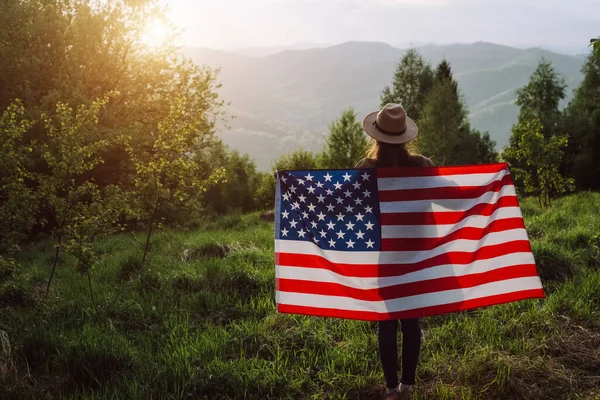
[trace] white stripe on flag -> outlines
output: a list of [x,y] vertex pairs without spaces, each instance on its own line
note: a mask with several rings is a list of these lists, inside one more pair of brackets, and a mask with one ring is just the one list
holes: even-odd
[[379,301],[367,301],[344,297],[276,291],[276,303],[291,305],[357,311],[368,311],[382,313],[389,313],[445,304],[456,303],[463,301],[476,299],[484,297],[534,289],[542,289],[540,277],[526,277],[488,283],[473,287],[422,294],[394,299]]
[[384,191],[404,189],[419,189],[444,187],[465,186],[485,186],[495,181],[500,180],[505,176],[510,174],[507,170],[502,170],[495,173],[479,173],[473,174],[451,175],[420,177],[378,178],[378,186],[380,191]]
[[501,207],[489,216],[474,215],[466,218],[458,223],[454,224],[426,225],[385,225],[381,226],[382,238],[438,238],[443,237],[464,227],[484,228],[494,221],[510,218],[522,218],[521,210],[517,207]]
[[[357,289],[375,289],[402,284],[447,277],[457,277],[480,273],[515,265],[528,264],[534,264],[534,258],[531,252],[522,252],[505,255],[490,259],[480,260],[464,265],[453,265],[449,264],[432,267],[398,276],[370,278],[347,276],[341,275],[326,269],[286,266],[277,266],[276,272],[277,278],[320,282],[337,283]],[[403,267],[398,267],[399,273]],[[355,268],[360,269],[360,265]]]
[[500,197],[509,196],[517,196],[513,185],[505,185],[498,192],[490,191],[477,198],[471,199],[456,199],[420,200],[402,201],[380,202],[380,207],[381,213],[412,212],[433,212],[456,211],[466,211],[481,203],[495,203]]
[[[355,264],[385,264],[416,263],[433,257],[439,255],[451,252],[473,252],[485,246],[501,244],[513,241],[524,241],[528,240],[526,230],[521,228],[497,232],[492,232],[480,240],[457,239],[431,250],[417,251],[349,251],[327,250],[320,249],[318,246],[311,242],[290,240],[275,240],[275,251],[281,253],[301,254],[316,255],[321,256],[334,263]],[[345,244],[340,239],[339,243]]]

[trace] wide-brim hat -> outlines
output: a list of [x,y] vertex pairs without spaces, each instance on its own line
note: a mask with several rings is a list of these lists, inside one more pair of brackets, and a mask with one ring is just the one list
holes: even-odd
[[378,111],[368,114],[363,121],[363,127],[366,133],[378,141],[393,144],[399,144],[406,143],[414,139],[418,136],[418,128],[414,121],[408,117],[404,108],[398,104],[388,104]]

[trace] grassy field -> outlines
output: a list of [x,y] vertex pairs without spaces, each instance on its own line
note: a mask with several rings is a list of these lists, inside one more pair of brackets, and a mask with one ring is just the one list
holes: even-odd
[[[43,240],[24,247],[18,271],[0,271],[0,399],[89,398],[126,399],[240,398],[367,399],[377,398],[383,379],[377,356],[376,327],[373,323],[278,314],[275,310],[272,225],[255,214],[224,218],[188,232],[164,231],[154,237],[148,265],[140,270],[142,239],[127,235],[113,236],[97,244],[101,257],[90,274],[95,303],[90,297],[88,277],[77,273],[72,259],[63,256],[48,300],[42,297],[52,258],[52,241]],[[549,210],[540,210],[533,201],[523,201],[522,208],[548,299],[518,302],[485,309],[423,319],[424,339],[416,392],[418,399],[600,399],[600,194],[586,193],[561,199]]]

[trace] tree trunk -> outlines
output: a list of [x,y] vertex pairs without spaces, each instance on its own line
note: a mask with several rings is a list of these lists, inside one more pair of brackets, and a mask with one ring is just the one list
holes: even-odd
[[59,238],[57,245],[56,243],[56,248],[54,260],[52,269],[51,274],[47,283],[47,287],[46,289],[45,296],[48,296],[52,280],[57,266],[59,255],[61,242],[61,238]]
[[147,234],[142,261],[142,267],[145,263],[149,247],[151,235],[153,230],[153,219],[152,221],[151,219],[150,224]]

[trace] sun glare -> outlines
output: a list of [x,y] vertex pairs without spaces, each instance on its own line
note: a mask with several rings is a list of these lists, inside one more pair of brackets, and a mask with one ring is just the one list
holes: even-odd
[[141,40],[144,45],[151,49],[157,49],[163,47],[167,44],[169,40],[172,36],[173,31],[171,27],[166,23],[162,21],[158,20],[150,20],[145,29]]

